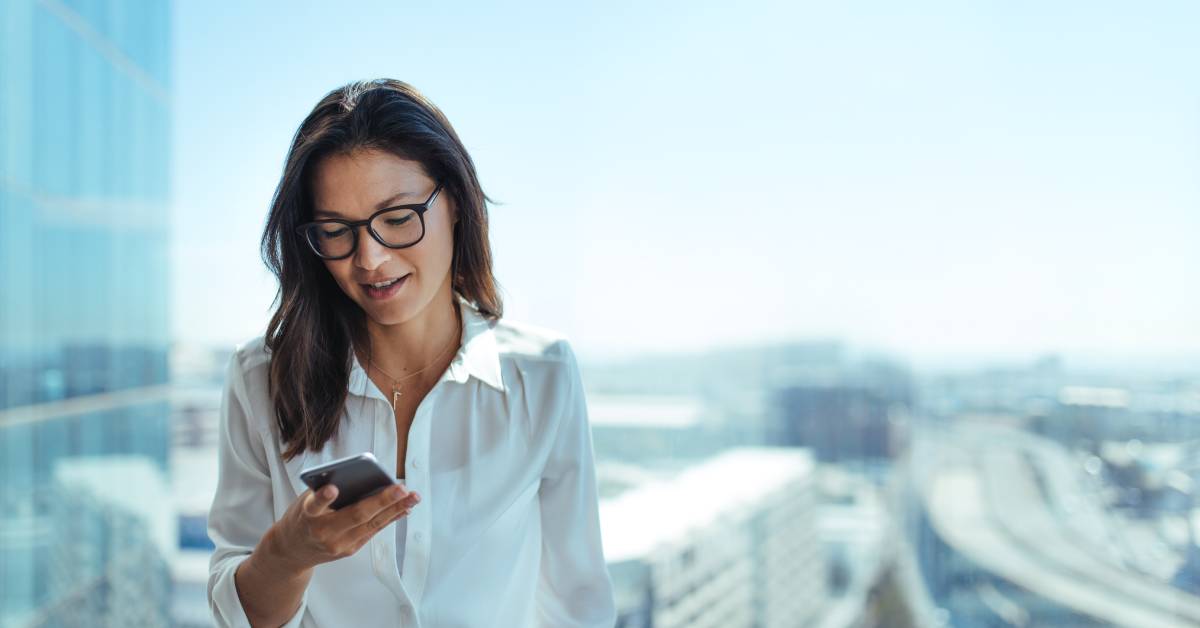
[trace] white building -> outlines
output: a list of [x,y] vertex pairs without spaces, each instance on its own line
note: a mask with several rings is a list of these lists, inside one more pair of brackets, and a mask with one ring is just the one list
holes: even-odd
[[820,615],[826,596],[826,570],[817,531],[816,512],[815,462],[807,449],[748,447],[728,450],[666,480],[653,481],[601,502],[600,511],[605,553],[613,577],[619,612],[618,628],[652,626],[656,628],[753,627],[802,626]]

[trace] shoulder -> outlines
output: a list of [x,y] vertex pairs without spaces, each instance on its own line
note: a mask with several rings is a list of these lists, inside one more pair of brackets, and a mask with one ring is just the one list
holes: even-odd
[[523,387],[527,396],[558,399],[577,387],[581,378],[573,347],[568,337],[558,330],[526,322],[502,318],[493,325],[497,351],[505,376],[514,375]]
[[238,387],[244,387],[244,391],[237,391],[252,396],[256,393],[266,393],[266,386],[269,375],[270,351],[266,346],[264,335],[260,335],[237,344],[230,358],[227,375],[232,381],[226,383]]
[[225,387],[228,391],[239,400],[246,410],[251,423],[261,431],[271,427],[265,422],[265,417],[273,416],[269,394],[269,375],[270,351],[266,346],[264,336],[260,335],[236,344],[227,364]]
[[503,318],[495,322],[493,328],[497,349],[501,359],[514,362],[521,366],[553,365],[571,367],[575,364],[575,355],[570,342],[566,335],[560,331],[526,322]]
[[253,338],[244,341],[235,345],[233,359],[237,361],[242,372],[248,372],[259,368],[263,368],[269,363],[270,353],[265,344],[265,335],[259,335]]

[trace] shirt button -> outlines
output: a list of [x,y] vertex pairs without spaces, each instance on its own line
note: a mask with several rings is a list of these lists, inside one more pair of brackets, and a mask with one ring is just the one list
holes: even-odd
[[413,459],[410,463],[410,466],[414,469],[416,469],[420,467],[419,462],[417,459]]
[[422,533],[418,531],[414,533],[414,541],[418,543],[422,541]]

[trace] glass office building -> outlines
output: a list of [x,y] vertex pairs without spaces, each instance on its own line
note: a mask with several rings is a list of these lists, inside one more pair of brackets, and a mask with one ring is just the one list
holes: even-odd
[[170,4],[163,2],[88,2],[68,0],[13,0],[0,4],[0,478],[0,626],[159,625],[167,623],[170,590],[167,562],[176,544],[166,480],[168,448],[168,243]]

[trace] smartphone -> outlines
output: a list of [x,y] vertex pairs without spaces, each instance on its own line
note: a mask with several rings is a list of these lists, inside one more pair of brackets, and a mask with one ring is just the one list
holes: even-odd
[[352,504],[399,482],[390,475],[369,451],[303,470],[300,476],[303,482],[315,492],[331,482],[338,488],[338,494],[330,507],[335,510]]

